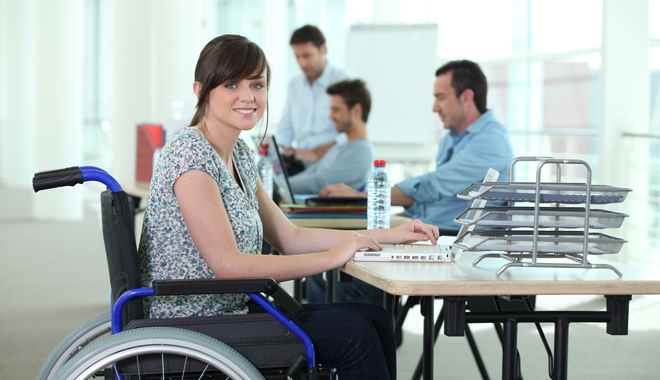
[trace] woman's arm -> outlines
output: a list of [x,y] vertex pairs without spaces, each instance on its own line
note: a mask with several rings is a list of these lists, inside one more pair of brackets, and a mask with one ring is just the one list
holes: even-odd
[[[304,254],[283,256],[275,255],[257,255],[240,252],[217,184],[209,174],[199,170],[190,170],[181,175],[174,184],[174,190],[186,225],[195,245],[210,268],[218,278],[258,277],[267,276],[282,281],[309,276],[342,266],[361,248],[379,249],[379,245],[374,239],[359,234],[339,231],[321,231],[302,233],[300,229],[290,223],[277,207],[273,205],[281,217],[268,205],[260,213],[267,231],[270,238],[280,242],[286,242],[282,249],[296,247],[292,253],[311,252],[317,245],[322,252],[314,254]],[[259,182],[258,197],[263,206],[262,198],[268,198],[262,186]],[[311,244],[311,238],[318,235],[320,239],[319,244]],[[299,234],[303,241],[295,241]]]

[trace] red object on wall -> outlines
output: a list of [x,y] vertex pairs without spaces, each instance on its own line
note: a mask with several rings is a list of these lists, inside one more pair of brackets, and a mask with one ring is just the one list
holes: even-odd
[[153,159],[155,150],[163,146],[163,130],[161,124],[139,124],[137,127],[137,145],[136,168],[136,182],[141,183],[149,183],[151,179],[153,171]]

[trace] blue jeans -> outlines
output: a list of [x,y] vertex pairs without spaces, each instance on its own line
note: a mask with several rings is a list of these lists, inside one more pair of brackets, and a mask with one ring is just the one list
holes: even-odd
[[[354,278],[351,282],[334,282],[335,292],[335,301],[341,303],[345,302],[366,303],[372,303],[372,299],[377,296],[383,296],[383,291],[358,279]],[[306,296],[307,302],[312,304],[317,303],[326,303],[325,295],[326,283],[323,278],[323,274],[318,274],[306,278],[305,284],[306,288]]]
[[[303,304],[304,310],[296,317],[287,316],[305,331],[313,341],[316,355],[317,362],[328,365],[333,363],[341,380],[396,380],[396,346],[391,319],[384,309],[376,306],[364,304],[334,303],[332,304]],[[250,312],[258,311],[258,309],[251,307]]]

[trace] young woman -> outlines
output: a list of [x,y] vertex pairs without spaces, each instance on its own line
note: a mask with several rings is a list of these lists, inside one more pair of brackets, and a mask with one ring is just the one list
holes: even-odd
[[[268,196],[257,175],[253,154],[239,135],[255,126],[267,108],[270,68],[263,52],[257,45],[242,36],[224,35],[210,41],[201,52],[195,71],[194,93],[198,96],[197,110],[190,126],[173,136],[162,150],[153,177],[139,248],[143,284],[159,279],[203,278],[272,277],[278,282],[309,276],[342,266],[361,248],[380,249],[379,242],[394,243],[423,240],[435,241],[438,236],[437,228],[415,220],[394,229],[354,232],[298,228],[291,223]],[[324,305],[305,305],[305,310],[294,320],[312,337],[320,363],[335,363],[342,379],[396,379],[395,346],[391,322],[384,310],[370,305],[352,304],[328,304]],[[148,314],[153,318],[247,313],[246,296],[241,294],[159,298],[145,302]],[[262,238],[283,255],[261,255]]]

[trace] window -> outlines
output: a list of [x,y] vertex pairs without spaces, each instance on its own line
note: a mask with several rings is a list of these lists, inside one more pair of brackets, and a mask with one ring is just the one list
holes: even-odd
[[[489,81],[488,107],[494,110],[497,116],[509,130],[516,156],[551,156],[559,158],[583,159],[589,163],[595,177],[598,171],[598,143],[602,8],[602,2],[598,0],[575,2],[569,0],[479,1],[468,2],[417,0],[402,4],[402,21],[407,23],[436,22],[439,26],[438,56],[442,62],[455,59],[470,59],[480,63]],[[584,179],[585,169],[575,166],[562,175]],[[529,180],[535,173],[517,166],[516,180]],[[465,24],[465,18],[448,15],[470,14],[470,25]],[[444,133],[439,125],[440,138]]]
[[[556,59],[513,61],[504,64],[484,65],[484,70],[489,82],[489,108],[493,109],[500,120],[507,126],[517,156],[549,156],[559,158],[580,159],[590,163],[593,178],[597,176],[598,156],[599,81],[600,55],[596,54],[569,56],[565,58]],[[574,165],[562,174],[563,180],[584,179],[586,174],[584,167]],[[516,169],[516,181],[533,181],[535,173],[524,167],[525,170]]]

